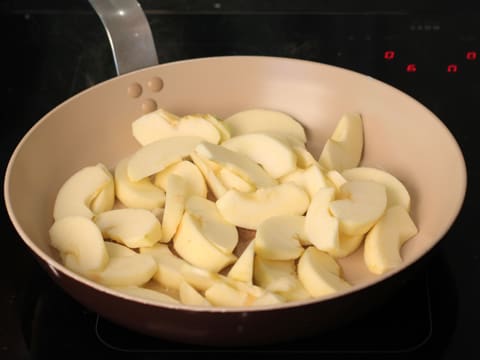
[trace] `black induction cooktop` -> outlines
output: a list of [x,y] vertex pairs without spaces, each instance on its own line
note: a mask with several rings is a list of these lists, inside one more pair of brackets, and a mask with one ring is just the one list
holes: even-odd
[[[153,359],[185,354],[214,353],[221,355],[278,355],[339,358],[389,358],[480,359],[478,344],[480,316],[480,243],[477,238],[476,213],[480,167],[476,131],[480,93],[480,13],[466,7],[467,2],[390,2],[380,5],[373,1],[361,2],[294,1],[166,1],[140,1],[152,28],[160,63],[199,57],[221,55],[272,55],[311,60],[355,70],[391,84],[419,100],[442,120],[459,142],[467,163],[468,187],[464,206],[455,224],[429,256],[427,265],[383,305],[345,327],[311,337],[275,345],[251,348],[208,348],[168,342],[136,333],[112,323],[80,305],[61,289],[44,273],[15,232],[3,207],[1,220],[2,240],[2,258],[0,265],[0,359],[47,359],[56,357],[75,359],[87,356],[114,356],[118,358]],[[26,131],[49,110],[80,91],[117,75],[106,34],[97,16],[86,1],[3,1],[1,5],[3,57],[7,64],[3,69],[2,124],[2,172],[14,148]]]

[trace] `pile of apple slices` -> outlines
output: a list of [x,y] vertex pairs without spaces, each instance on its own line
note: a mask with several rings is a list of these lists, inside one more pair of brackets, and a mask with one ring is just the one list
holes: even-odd
[[203,306],[244,306],[267,305],[319,297],[348,289],[352,286],[344,279],[338,260],[362,248],[365,266],[374,274],[383,274],[399,266],[402,261],[400,250],[403,244],[418,232],[410,216],[410,194],[400,180],[384,170],[360,165],[364,138],[363,118],[357,112],[343,115],[317,159],[308,149],[306,133],[300,122],[283,112],[264,109],[244,110],[222,120],[209,114],[178,116],[161,109],[137,118],[132,124],[132,134],[142,147],[118,162],[112,171],[101,163],[83,168],[69,177],[58,191],[53,210],[54,221],[49,233],[51,242],[67,268],[98,283],[134,296],[161,302]]

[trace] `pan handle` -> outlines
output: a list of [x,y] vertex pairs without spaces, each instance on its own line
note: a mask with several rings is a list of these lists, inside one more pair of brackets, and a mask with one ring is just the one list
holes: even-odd
[[154,42],[150,26],[145,14],[139,3],[135,0],[88,0],[100,18],[109,38],[110,45],[112,49],[117,75],[119,75],[143,68],[158,64],[158,59]]

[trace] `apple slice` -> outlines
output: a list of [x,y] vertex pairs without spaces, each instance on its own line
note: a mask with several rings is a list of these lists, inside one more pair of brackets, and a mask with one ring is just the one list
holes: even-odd
[[239,290],[232,287],[225,283],[217,282],[205,291],[205,297],[209,302],[215,306],[231,307],[235,307],[244,306],[248,303],[249,299],[248,293]]
[[350,169],[347,169],[342,172],[343,177],[348,180],[369,180],[377,182],[385,186],[387,197],[387,207],[398,205],[402,205],[409,212],[411,199],[408,191],[404,184],[397,178],[385,170],[363,166]]
[[115,202],[115,182],[111,172],[109,170],[107,175],[109,175],[112,180],[107,183],[106,187],[101,190],[99,194],[91,201],[90,206],[91,211],[96,214],[113,209]]
[[132,181],[128,176],[128,164],[130,159],[128,156],[117,163],[114,174],[116,196],[123,205],[130,208],[142,208],[151,210],[157,208],[163,208],[165,201],[165,192],[157,186],[153,185],[149,178],[144,178],[137,181]]
[[282,216],[273,216],[268,218],[259,225],[254,239],[255,249],[255,253],[265,259],[276,260],[290,260],[297,259],[302,254],[304,249],[299,240],[300,237],[304,236],[305,217],[298,215],[286,215]]
[[297,158],[295,153],[289,145],[289,144],[271,135],[263,133],[251,133],[235,136],[224,142],[221,145],[232,151],[243,154],[262,166],[265,171],[272,177],[276,179],[289,173],[296,169]]
[[335,170],[331,170],[326,173],[326,176],[328,180],[337,191],[340,191],[341,186],[347,182],[348,181],[339,171]]
[[271,260],[265,259],[258,255],[254,258],[254,283],[267,291],[276,292],[282,292],[284,293],[290,291],[295,288],[297,279],[295,261],[293,260]]
[[176,299],[168,295],[155,290],[137,286],[125,286],[121,287],[111,287],[113,289],[131,296],[140,298],[150,300],[161,303],[174,304],[179,304],[180,302]]
[[230,223],[243,228],[256,230],[263,221],[272,216],[285,215],[303,215],[306,211],[309,205],[310,200],[308,195],[303,189],[296,185],[291,183],[287,183],[265,188],[261,188],[252,193],[243,193],[236,190],[230,190],[217,200],[216,204],[222,216]]
[[327,180],[324,175],[318,164],[314,164],[304,169],[299,168],[293,172],[279,179],[281,183],[291,182],[305,189],[311,198],[312,198],[319,189],[328,186]]
[[145,254],[139,254],[125,247],[124,251],[115,248],[123,245],[106,242],[106,247],[109,257],[108,265],[102,271],[92,272],[85,275],[98,283],[111,287],[136,286],[140,286],[145,284],[153,277],[157,270],[157,264],[151,255]]
[[359,235],[348,235],[340,233],[339,236],[339,244],[338,248],[331,249],[328,253],[335,258],[342,258],[347,256],[351,254],[357,250],[361,245],[365,237],[365,234]]
[[183,136],[198,136],[205,140],[216,144],[220,142],[221,136],[217,128],[211,122],[200,116],[194,116],[188,115],[183,117],[179,117],[163,109],[159,109],[141,116],[132,122],[132,133],[136,140],[143,146],[165,138]]
[[200,117],[209,122],[217,129],[221,137],[220,142],[222,142],[229,139],[231,136],[230,132],[227,128],[224,123],[215,116],[207,113],[208,114],[198,114],[186,115],[189,116]]
[[[201,172],[204,177],[209,189],[213,195],[217,199],[223,195],[227,190],[223,183],[216,174],[210,164],[210,163],[214,163],[200,156],[193,151],[190,156],[195,164]],[[215,167],[221,168],[216,163]]]
[[195,149],[196,153],[201,156],[217,163],[221,166],[226,167],[243,177],[247,181],[252,183],[257,187],[267,187],[276,185],[277,183],[260,165],[246,155],[230,150],[223,146],[202,142]]
[[158,268],[153,277],[158,283],[169,289],[178,290],[181,283],[185,279],[181,273],[182,266],[187,263],[182,259],[172,253],[167,244],[156,244],[154,247],[140,248],[140,253],[151,255],[157,263]]
[[324,251],[334,251],[339,248],[339,220],[329,212],[329,207],[331,203],[335,198],[335,189],[331,187],[326,187],[318,190],[314,196],[307,211],[305,218],[305,227],[304,229],[305,235],[309,242],[314,245],[317,249]]
[[158,265],[158,269],[152,278],[157,282],[166,288],[174,290],[179,290],[180,286],[183,281],[187,281],[191,285],[198,289],[203,291],[209,287],[215,282],[219,280],[218,275],[204,269],[193,266],[180,257],[176,255],[172,252],[167,244],[156,244],[155,246],[147,248],[140,248],[140,254],[149,254],[154,258]]
[[[226,228],[225,224],[198,217],[186,211],[185,212],[173,240],[174,248],[181,257],[190,263],[194,265],[213,272],[218,272],[228,265],[232,264],[237,258],[234,254],[224,252],[207,237],[214,233],[216,237],[223,232]],[[215,229],[218,223],[218,233]]]
[[197,196],[192,196],[186,201],[185,210],[187,212],[200,223],[202,234],[214,245],[223,252],[228,254],[232,253],[238,243],[239,238],[237,228],[233,225],[227,222],[220,213],[216,205],[213,201]]
[[236,113],[224,119],[224,124],[230,131],[231,136],[234,137],[243,134],[261,132],[272,132],[284,135],[287,137],[293,137],[304,144],[307,140],[305,130],[301,123],[286,113],[281,111],[266,109],[248,109]]
[[138,253],[137,252],[122,244],[110,241],[105,241],[105,246],[110,258],[117,257],[134,256]]
[[221,181],[225,188],[225,192],[230,189],[234,189],[243,192],[250,192],[255,190],[255,186],[241,177],[231,170],[227,168],[221,168],[217,174],[218,179]]
[[214,272],[198,267],[192,265],[186,262],[181,268],[180,271],[186,282],[199,291],[204,291],[211,287],[212,285],[221,280],[219,273]]
[[[53,216],[55,220],[70,216],[83,216],[88,218],[92,218],[94,213],[90,207],[92,202],[101,192],[110,186],[113,181],[113,177],[107,168],[102,163],[92,166],[87,166],[79,170],[69,177],[61,186],[57,194],[54,204]],[[107,202],[113,204],[113,200],[108,198]],[[111,195],[111,193],[105,193],[105,195]]]
[[165,207],[162,224],[163,236],[162,242],[169,242],[173,237],[176,232],[184,212],[187,195],[187,189],[186,182],[183,177],[175,174],[169,174],[166,190],[166,196]]
[[329,208],[331,212],[339,221],[339,232],[349,235],[361,235],[367,232],[383,214],[386,208],[387,200],[385,186],[376,182],[365,180],[363,181],[357,180],[346,182],[340,189],[340,200],[331,201]]
[[155,175],[153,182],[154,185],[157,186],[166,191],[169,175],[174,174],[182,177],[186,183],[186,193],[189,195],[195,195],[205,197],[207,196],[207,186],[204,178],[198,167],[193,163],[187,160],[183,160],[168,167]]
[[173,164],[181,161],[190,155],[190,154],[204,139],[197,136],[177,136],[175,137],[164,138],[148,144],[136,151],[129,160],[127,169],[129,180],[137,181],[152,175],[161,171]]
[[305,288],[301,282],[298,278],[298,273],[295,278],[292,278],[292,282],[293,284],[289,290],[287,291],[279,291],[275,293],[278,294],[284,299],[287,301],[297,301],[311,299],[312,297],[308,291]]
[[364,139],[363,122],[361,115],[357,113],[347,113],[342,116],[332,134],[325,144],[320,155],[319,160],[320,165],[330,170],[336,170],[340,171],[358,166],[362,156]]
[[254,306],[266,306],[277,305],[285,302],[286,300],[285,298],[278,294],[271,292],[265,292],[265,294],[260,296],[260,297],[253,299],[252,303],[249,305]]
[[193,287],[189,284],[183,280],[179,287],[179,297],[181,302],[186,305],[199,306],[203,306],[212,307],[211,303],[201,294]]
[[254,245],[254,241],[251,241],[247,247],[243,251],[229,271],[227,277],[250,284],[253,282],[253,272],[255,251]]
[[402,261],[400,250],[404,243],[417,234],[418,229],[403,205],[396,205],[387,209],[385,213],[382,217],[373,227],[368,233],[365,238],[364,253],[364,261],[370,271],[375,274],[383,274],[401,265]]
[[219,280],[221,282],[223,282],[241,291],[246,293],[255,298],[259,297],[265,294],[266,290],[257,285],[253,284],[253,282],[246,282],[239,280],[231,278],[233,277],[226,276],[222,274],[218,274]]
[[312,246],[309,246],[304,252],[298,262],[297,268],[299,280],[312,297],[321,297],[349,289],[352,286],[341,277],[341,269],[337,262],[328,254],[319,250]]
[[297,158],[296,164],[297,168],[304,169],[305,169],[313,165],[319,164],[315,158],[309,150],[305,148],[305,146],[306,145],[297,143],[292,145],[291,144],[292,149],[294,152]]
[[116,209],[104,212],[95,216],[94,221],[101,231],[104,238],[112,239],[131,248],[135,248],[152,246],[162,240],[162,231],[161,224],[153,213],[145,209],[123,208],[125,209]]
[[76,272],[82,274],[92,271],[102,271],[107,265],[109,258],[103,237],[100,230],[92,220],[83,216],[68,216],[55,221],[49,230],[50,244],[59,251],[61,256],[64,260],[69,257],[75,260],[73,267],[65,263],[67,267]]

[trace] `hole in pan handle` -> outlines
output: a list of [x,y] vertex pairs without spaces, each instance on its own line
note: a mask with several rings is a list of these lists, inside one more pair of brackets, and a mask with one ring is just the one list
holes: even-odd
[[89,0],[89,2],[99,17],[107,33],[112,51],[117,74],[119,75],[158,64],[158,59],[151,29],[145,14],[140,4],[135,0]]

